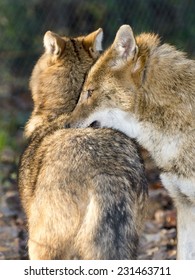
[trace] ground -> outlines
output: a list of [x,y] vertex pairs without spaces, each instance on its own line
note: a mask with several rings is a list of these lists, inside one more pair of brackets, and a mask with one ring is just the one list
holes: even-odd
[[[24,144],[22,138],[22,129],[20,129],[14,136],[16,146],[12,144],[1,147],[0,154],[0,260],[6,259],[11,260],[28,259],[26,242],[27,238],[25,217],[20,205],[17,183],[17,174],[19,158]],[[153,260],[167,260],[176,259],[176,211],[172,201],[164,187],[162,185],[159,178],[159,173],[147,151],[141,150],[145,165],[149,186],[149,194],[148,207],[145,220],[143,233],[140,239],[140,246],[138,255],[138,259]],[[27,104],[30,101],[25,101],[24,96],[16,97],[14,103],[10,102],[0,103],[3,104],[4,111],[12,110],[13,105],[16,115],[18,110],[30,109]]]

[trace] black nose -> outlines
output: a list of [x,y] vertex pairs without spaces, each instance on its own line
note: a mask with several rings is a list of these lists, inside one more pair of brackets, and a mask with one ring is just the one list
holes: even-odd
[[70,128],[70,126],[71,128],[70,123],[68,123],[64,125],[64,128]]
[[96,128],[100,128],[100,123],[97,121],[95,121],[91,123],[89,127]]

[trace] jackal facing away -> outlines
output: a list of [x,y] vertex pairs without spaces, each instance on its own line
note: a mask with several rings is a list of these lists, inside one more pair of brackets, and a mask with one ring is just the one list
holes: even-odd
[[102,30],[100,29],[88,35],[76,38],[61,37],[51,32],[47,32],[44,37],[45,52],[38,61],[32,73],[30,84],[34,105],[34,109],[25,129],[26,138],[29,138],[29,142],[21,158],[19,173],[19,188],[22,204],[26,214],[29,235],[28,246],[30,259],[136,259],[139,237],[145,213],[145,206],[147,199],[147,185],[143,165],[138,153],[136,144],[122,133],[109,129],[64,129],[64,123],[76,105],[86,73],[95,61],[101,48]]
[[195,61],[188,59],[185,54],[166,44],[161,44],[157,35],[143,33],[135,38],[130,26],[124,24],[119,30],[112,45],[99,59],[91,69],[85,82],[80,99],[70,121],[72,127],[86,127],[95,122],[102,127],[111,127],[119,130],[131,137],[136,138],[140,144],[151,153],[158,167],[162,170],[161,177],[163,183],[173,198],[177,208],[178,242],[177,255],[178,259],[195,259],[195,135]]

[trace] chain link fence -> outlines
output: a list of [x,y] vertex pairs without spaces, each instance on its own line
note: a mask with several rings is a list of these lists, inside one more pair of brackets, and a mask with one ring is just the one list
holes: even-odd
[[104,47],[106,47],[111,43],[118,28],[123,24],[130,24],[136,33],[146,31],[159,33],[163,40],[171,43],[188,52],[191,57],[195,55],[195,0],[91,0],[28,0],[0,0],[0,65],[1,71],[0,84],[0,95],[7,95],[10,91],[19,87],[27,88],[29,75],[36,60],[42,51],[42,39],[44,34],[48,29],[63,35],[75,36],[88,33],[100,27],[104,28]]

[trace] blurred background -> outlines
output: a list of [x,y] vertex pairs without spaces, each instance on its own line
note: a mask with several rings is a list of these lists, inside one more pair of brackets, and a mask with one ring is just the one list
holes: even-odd
[[[143,32],[154,32],[159,34],[163,41],[176,45],[179,49],[187,52],[190,58],[195,58],[195,0],[189,0],[75,0],[0,0],[0,227],[0,259],[16,259],[23,258],[22,250],[26,246],[22,243],[25,239],[23,230],[24,220],[19,204],[17,189],[17,169],[19,158],[25,144],[22,135],[24,126],[32,109],[32,103],[28,85],[29,79],[33,66],[43,50],[42,40],[45,32],[51,30],[61,35],[74,36],[89,33],[102,26],[104,33],[104,40],[103,44],[105,49],[113,40],[116,32],[122,24],[130,24],[136,34]],[[158,193],[161,206],[157,205],[155,211],[160,209],[164,211],[167,205],[167,211],[172,211],[172,205],[167,196],[162,206],[163,196],[161,189],[158,179],[158,171],[150,167],[148,173],[150,183]],[[168,217],[162,218],[171,221],[175,229],[174,212],[168,212]],[[164,213],[161,213],[155,218],[156,212],[152,211],[152,218],[160,221]],[[150,224],[150,231],[155,231]],[[172,250],[175,244],[169,245]],[[155,258],[153,250],[151,256]],[[172,237],[174,243],[174,233]]]

